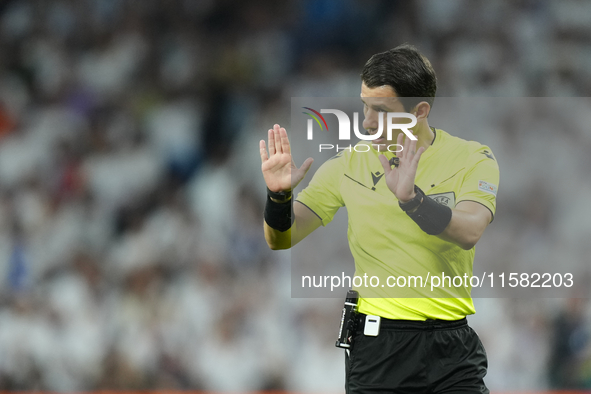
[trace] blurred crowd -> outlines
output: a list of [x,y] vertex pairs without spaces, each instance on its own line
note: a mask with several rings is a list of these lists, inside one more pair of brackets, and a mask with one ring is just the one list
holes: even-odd
[[[314,300],[290,298],[290,252],[269,252],[261,232],[265,188],[260,172],[258,142],[274,123],[288,124],[290,97],[359,95],[359,69],[372,54],[409,41],[428,55],[438,74],[440,96],[586,96],[591,89],[591,5],[590,1],[370,0],[235,1],[231,0],[3,0],[0,11],[0,390],[197,389],[220,391],[286,390],[304,392],[342,392],[345,356],[334,345],[342,299]],[[588,204],[591,131],[574,125],[540,159],[558,183],[528,176],[527,167],[513,179],[510,173],[521,164],[519,152],[533,140],[556,142],[554,134],[523,124],[517,137],[508,128],[487,140],[501,162],[501,194],[496,219],[482,241],[482,259],[539,259],[549,266],[560,263],[559,251],[569,250],[568,258],[588,262],[590,225]],[[470,320],[489,351],[489,387],[499,390],[591,387],[591,306],[587,299],[486,299],[475,300],[478,313]]]

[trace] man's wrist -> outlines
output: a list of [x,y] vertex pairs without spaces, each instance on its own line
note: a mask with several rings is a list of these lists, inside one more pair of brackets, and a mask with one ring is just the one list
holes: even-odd
[[292,192],[291,190],[278,192],[274,192],[267,188],[267,194],[271,200],[272,201],[276,203],[286,203],[290,201],[292,197]]
[[399,202],[402,204],[406,204],[407,203],[415,198],[417,193],[413,191],[410,197],[409,198],[404,200],[400,199],[399,198]]
[[290,201],[291,199],[291,195],[290,197],[285,199],[281,199],[281,200],[270,197],[269,197],[272,202],[273,200],[273,202],[281,204],[282,203],[286,203]]
[[422,203],[423,202],[424,194],[420,188],[419,189],[415,184],[414,188],[412,198],[405,201],[399,200],[399,205],[401,209],[407,213],[412,213],[417,210]]
[[293,206],[290,195],[289,200],[277,202],[272,200],[268,194],[266,205],[265,203],[264,219],[268,226],[275,230],[282,232],[286,231],[290,228],[294,221]]
[[421,197],[420,202],[417,206],[405,212],[408,214],[412,214],[418,210],[421,206],[423,202],[424,197]]
[[413,199],[405,203],[398,201],[401,208],[412,220],[416,222],[423,231],[430,235],[440,235],[450,223],[452,216],[452,212],[451,208],[440,204],[431,198],[425,195],[423,191],[415,185],[414,188],[416,195]]

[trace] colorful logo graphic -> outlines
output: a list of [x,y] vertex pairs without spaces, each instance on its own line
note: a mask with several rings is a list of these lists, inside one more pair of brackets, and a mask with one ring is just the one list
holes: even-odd
[[322,124],[321,124],[319,119],[318,118],[319,116],[322,121],[326,127],[326,128],[328,132],[328,127],[326,122],[323,116],[317,111],[311,108],[307,107],[301,107],[310,111],[311,111],[318,116],[318,117],[308,112],[302,112],[312,117],[318,124],[321,128],[322,131],[323,129]]
[[497,194],[497,186],[495,185],[479,179],[478,184],[478,189],[496,196]]

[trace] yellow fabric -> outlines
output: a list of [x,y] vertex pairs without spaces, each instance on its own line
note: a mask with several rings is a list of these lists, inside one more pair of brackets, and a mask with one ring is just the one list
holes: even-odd
[[[425,233],[401,210],[393,193],[388,189],[383,177],[383,169],[374,148],[366,152],[342,151],[319,168],[308,186],[296,198],[321,217],[323,227],[330,223],[339,208],[346,205],[348,213],[348,238],[356,269],[355,275],[361,277],[365,274],[379,277],[380,286],[353,286],[360,294],[359,312],[394,319],[417,320],[435,319],[457,320],[475,312],[469,286],[431,292],[429,287],[391,288],[385,285],[388,276],[420,276],[425,279],[437,275],[471,277],[475,248],[467,251],[451,243]],[[427,195],[453,209],[458,202],[466,200],[475,201],[487,207],[494,216],[496,205],[496,193],[499,182],[499,170],[490,148],[473,141],[465,141],[437,128],[434,143],[422,154],[415,182]],[[357,150],[368,150],[370,141],[362,141],[357,144]],[[390,159],[395,155],[386,151],[385,156]]]

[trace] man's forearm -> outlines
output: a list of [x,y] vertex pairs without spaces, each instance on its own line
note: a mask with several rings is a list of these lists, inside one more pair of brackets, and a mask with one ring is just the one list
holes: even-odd
[[294,215],[292,208],[292,198],[291,191],[284,193],[275,193],[268,190],[268,194],[264,214],[264,226],[265,238],[270,248],[274,250],[283,249],[287,249],[291,247],[291,227],[293,223]]
[[282,231],[272,228],[265,220],[264,227],[265,238],[270,248],[274,250],[288,249],[298,244],[303,239],[318,228],[322,223],[317,215],[304,205],[295,201],[293,205],[293,212],[292,214],[294,219],[289,229]]
[[468,213],[453,209],[452,212],[452,219],[449,224],[443,232],[436,237],[455,244],[466,250],[473,248],[480,238],[482,233],[478,228],[478,222]]
[[480,238],[484,230],[492,219],[492,214],[485,206],[473,201],[462,201],[453,209],[439,204],[429,197],[425,195],[423,191],[415,185],[415,192],[409,200],[405,201],[399,201],[400,208],[406,212],[409,217],[415,221],[420,228],[428,234],[436,236],[444,240],[455,244],[466,250],[473,248]]
[[291,248],[291,228],[283,232],[272,228],[264,221],[264,232],[265,238],[270,249],[274,250],[278,250],[287,249]]
[[459,208],[452,209],[452,218],[450,222],[443,232],[437,236],[441,239],[455,244],[466,250],[473,248],[479,240],[491,219],[491,213],[483,206],[475,202],[470,201],[466,201],[461,203]]

